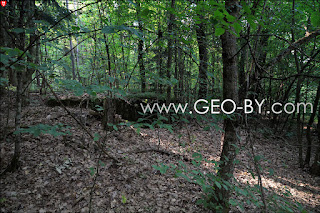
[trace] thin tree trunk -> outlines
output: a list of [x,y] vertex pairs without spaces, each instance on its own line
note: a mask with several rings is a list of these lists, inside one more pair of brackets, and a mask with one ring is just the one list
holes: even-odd
[[[227,31],[221,36],[222,48],[223,70],[223,99],[231,99],[238,104],[238,66],[237,57],[235,57],[237,50],[237,37],[232,33]],[[237,127],[237,118],[229,119],[231,118],[226,118],[224,122],[224,129],[223,144],[222,151],[220,159],[221,163],[218,173],[222,180],[230,183],[233,174],[234,168],[234,162],[236,155],[239,143],[237,135],[238,130]],[[219,187],[221,188],[216,188],[216,193],[217,197],[214,201],[222,206],[224,212],[229,212],[229,200],[231,193],[231,188],[226,189],[223,187]],[[238,4],[239,4],[238,0],[231,0],[225,2],[226,8],[229,13],[234,17],[238,17]],[[226,109],[229,111],[232,106],[226,104]]]
[[[168,56],[166,70],[166,76],[168,81],[170,81],[171,75],[172,56],[173,54],[172,47],[173,43],[173,39],[171,38],[173,33],[173,28],[174,14],[170,12],[168,24],[168,43],[167,54]],[[171,98],[171,86],[169,85],[167,85],[167,89],[166,94],[167,92],[166,102],[169,103]],[[175,0],[171,0],[171,8],[174,9],[175,5]]]
[[315,155],[314,161],[312,165],[310,170],[312,174],[320,176],[320,107],[319,105],[318,114],[318,122],[317,126],[318,142],[318,147],[316,153],[316,157]]
[[[146,89],[146,82],[145,69],[143,57],[143,47],[144,43],[142,39],[139,39],[138,46],[138,61],[140,70],[141,88],[141,92],[144,93]],[[139,27],[139,31],[142,32],[143,30],[142,22],[140,18],[140,10],[141,6],[140,2],[138,2],[137,7],[137,15]]]
[[22,92],[22,71],[18,70],[16,74],[17,74],[17,82],[16,101],[16,106],[15,125],[15,129],[18,133],[16,134],[14,148],[14,154],[11,160],[10,164],[6,169],[4,173],[8,172],[12,172],[18,169],[20,165],[19,158],[20,160],[21,150],[21,133],[18,131],[20,131],[21,123],[22,100],[21,94]]
[[318,106],[320,94],[320,83],[319,81],[316,96],[313,105],[313,111],[310,117],[309,121],[307,125],[306,135],[307,141],[307,150],[305,160],[305,165],[309,165],[311,156],[311,147],[312,143],[311,132],[311,128],[314,121],[314,119],[316,115],[316,110]]
[[[196,29],[197,39],[199,51],[199,61],[200,59],[199,68],[199,75],[198,77],[199,81],[199,85],[198,98],[206,98],[207,92],[207,78],[208,60],[208,56],[207,43],[208,45],[207,39],[205,33],[205,23],[201,20],[201,23],[197,24]],[[203,15],[199,15],[200,20],[204,19]]]
[[[103,106],[104,109],[102,121],[103,128],[106,130],[113,130],[113,127],[108,125],[109,124],[115,124],[115,102],[113,98],[113,93],[109,91],[108,90],[108,94],[110,98],[106,98],[104,101]],[[113,76],[112,75],[111,62],[110,51],[106,35],[104,33],[103,35],[104,37],[105,47],[107,55],[108,73],[109,77]],[[102,17],[102,15],[103,9],[99,7],[99,4],[96,5],[98,5],[99,15],[101,26],[103,26]],[[110,80],[109,83],[110,88],[112,88],[112,84]],[[107,75],[105,76],[107,81],[108,83]]]
[[163,34],[160,28],[160,22],[157,24],[159,25],[158,34],[157,32],[158,38],[158,56],[157,56],[158,58],[157,63],[158,61],[159,76],[161,80],[159,84],[158,85],[158,90],[161,95],[163,92],[163,86],[161,82],[163,81],[164,75],[162,65],[163,62],[162,57],[162,44],[161,46],[162,42]]
[[[81,46],[77,44],[79,44],[78,37],[77,35],[76,38],[77,45],[75,49],[75,53],[76,65],[76,72],[79,82],[81,82],[81,77],[79,71],[79,46]],[[76,10],[75,14],[76,18],[76,24],[78,27],[78,14]],[[76,0],[76,9],[78,9],[78,0]],[[83,81],[82,83],[84,83]]]
[[[297,139],[299,147],[299,158],[298,156],[299,161],[299,165],[302,169],[303,165],[303,152],[302,141],[301,122],[301,113],[299,110],[299,113],[297,115]],[[293,0],[292,11],[292,22],[291,27],[292,43],[295,42],[295,38],[294,31],[293,27],[295,26],[295,0]],[[300,97],[302,78],[300,77],[298,77],[296,89],[296,94],[295,105],[300,102]],[[301,72],[296,50],[294,50],[294,56],[297,73],[298,74],[302,73]]]
[[178,47],[178,61],[179,77],[179,88],[178,95],[181,102],[183,102],[185,100],[184,91],[184,82],[185,68],[184,59],[185,59],[182,51]]
[[[37,41],[36,46],[36,50],[35,63],[36,65],[40,65],[40,60],[41,56],[40,58],[41,53],[40,44],[40,37]],[[36,78],[37,86],[39,87],[41,86],[40,79],[40,72],[38,68],[36,71]]]
[[[106,35],[104,34],[103,34],[105,46],[107,57],[108,71],[108,75],[110,76],[112,75],[111,64],[111,59],[110,54],[109,47]],[[103,27],[102,16],[101,12],[102,13],[103,12],[101,8],[100,9],[99,4],[96,5],[98,5],[99,15],[101,27]],[[104,77],[106,78],[106,82],[108,82],[107,75]],[[112,85],[112,84],[110,83],[109,85],[111,89]]]
[[[72,37],[70,34],[69,39],[70,54],[70,58],[72,67],[72,72],[73,80],[76,80],[75,64],[73,45],[72,41]],[[69,9],[69,7],[68,0],[66,0],[66,7],[68,11]]]
[[[248,59],[248,53],[247,55],[248,49],[248,45],[246,45],[241,51],[241,53],[239,65],[239,99],[240,103],[242,103],[246,96],[246,66]],[[242,45],[241,46],[245,45],[245,43],[243,43],[247,41],[243,40],[244,42],[240,44]]]
[[[16,134],[15,141],[15,146],[13,158],[11,160],[10,164],[6,169],[4,173],[14,171],[19,168],[19,161],[21,153],[21,133],[19,133],[21,125],[21,121],[22,101],[22,86],[23,72],[27,69],[23,68],[25,69],[17,69],[16,72],[17,85],[16,96],[16,104],[15,125],[15,129],[18,133]],[[20,15],[18,23],[18,28],[23,28],[25,15],[26,4],[27,3],[22,1],[18,3],[20,11]],[[24,51],[25,45],[25,33],[22,33],[18,34],[18,42],[17,47],[22,51]]]
[[[178,50],[177,46],[177,42],[179,42],[175,39],[174,57],[175,61],[174,64],[175,62],[175,66],[174,77],[177,81],[179,77],[178,68],[178,63],[177,48]],[[178,88],[179,84],[175,84],[174,87],[174,98],[176,101],[179,100],[179,94],[178,90],[179,90]]]

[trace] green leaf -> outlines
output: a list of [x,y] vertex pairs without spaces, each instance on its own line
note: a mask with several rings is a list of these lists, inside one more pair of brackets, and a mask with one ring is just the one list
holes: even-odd
[[89,168],[90,172],[90,174],[92,177],[95,173],[95,169],[96,168],[93,167]]
[[215,185],[220,189],[221,189],[221,184],[217,181],[215,181]]
[[274,170],[270,168],[269,171],[269,173],[272,177],[274,174]]
[[237,206],[238,202],[235,200],[234,199],[230,199],[229,201],[229,205],[230,204],[233,206]]
[[106,26],[100,30],[102,31],[100,32],[108,34],[117,33],[119,31],[126,30],[131,33],[135,35],[141,39],[142,40],[144,40],[142,33],[133,28],[125,26],[126,25],[116,25],[112,26]]
[[100,32],[108,34],[113,33],[117,32],[116,31],[116,28],[113,26],[106,26],[100,30],[102,31]]
[[179,175],[179,176],[184,178],[185,179],[189,182],[191,182],[190,178],[184,174],[182,173],[180,174]]
[[227,14],[226,17],[229,23],[230,22],[234,22],[236,19],[237,18],[229,14]]
[[11,30],[13,32],[18,34],[21,33],[25,32],[25,29],[21,28],[15,28]]
[[257,23],[255,21],[255,17],[251,15],[247,15],[247,20],[250,25],[250,27],[251,27],[255,30],[257,27]]
[[246,14],[251,14],[251,9],[250,8],[244,0],[242,3],[242,5],[244,10]]
[[161,174],[165,174],[166,172],[169,168],[169,166],[165,165],[162,163],[160,166],[152,165],[153,168],[159,171],[160,171]]
[[225,29],[220,27],[216,28],[215,29],[215,36],[220,36],[224,34],[225,33]]
[[214,18],[216,18],[218,20],[222,20],[224,18],[224,14],[218,10],[215,10],[214,13]]
[[310,20],[313,26],[318,27],[320,26],[320,12],[315,12],[311,14],[311,16]]
[[258,162],[262,157],[259,155],[258,155],[254,157],[254,161]]
[[124,205],[127,201],[127,199],[125,195],[122,195],[121,203],[122,202]]
[[103,167],[107,165],[101,161],[99,161],[99,164]]
[[201,154],[196,152],[195,151],[192,155],[193,158],[197,161],[202,161],[203,158]]
[[153,11],[146,8],[147,9],[145,9],[140,12],[140,16],[142,16],[146,18],[152,13],[153,13]]
[[100,137],[101,136],[97,133],[95,133],[94,136],[94,141],[98,141]]
[[250,173],[253,178],[254,180],[255,178],[255,176],[253,172],[251,170]]
[[4,78],[1,78],[0,76],[0,86],[4,86],[8,84],[8,79]]
[[24,133],[28,133],[33,135],[33,136],[37,137],[41,134],[49,134],[55,137],[57,136],[70,134],[70,132],[61,132],[57,130],[64,130],[70,127],[64,127],[64,125],[60,123],[58,124],[53,126],[45,124],[39,124],[26,128],[22,128],[18,131],[15,131],[14,134]]
[[239,34],[240,33],[242,29],[241,25],[237,22],[236,21],[233,25],[234,28],[236,33]]
[[75,31],[79,31],[80,29],[80,27],[76,26],[72,26],[72,30]]
[[202,129],[205,131],[210,131],[210,126],[206,126]]

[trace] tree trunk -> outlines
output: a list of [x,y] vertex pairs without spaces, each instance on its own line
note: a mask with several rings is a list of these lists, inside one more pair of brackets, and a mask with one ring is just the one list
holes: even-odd
[[240,54],[241,54],[240,58],[239,67],[239,99],[240,103],[242,103],[246,96],[246,66],[248,59],[248,53],[247,55],[248,49],[248,45],[247,45],[244,43],[248,41],[242,40],[244,42],[241,42],[241,46],[246,45],[241,51]]
[[[111,78],[112,73],[111,62],[111,58],[109,48],[108,42],[106,34],[103,33],[104,40],[105,46],[107,57],[108,72],[107,72],[106,71],[105,79],[106,77],[106,81],[107,83],[109,79],[107,79],[107,77],[109,75]],[[97,4],[99,12],[99,15],[101,27],[103,26],[102,15],[103,11],[101,10],[104,10],[99,7],[99,4]],[[112,84],[110,81],[109,84],[110,88],[112,88]],[[107,73],[109,74],[107,75]]]
[[[221,37],[222,47],[223,69],[223,99],[232,99],[238,105],[238,68],[237,57],[235,57],[237,50],[237,38],[232,32],[226,31]],[[236,156],[236,150],[238,146],[237,129],[237,118],[229,119],[231,118],[226,118],[224,122],[224,127],[223,146],[221,155],[220,159],[221,163],[220,168],[218,174],[223,181],[230,182],[233,174],[234,168],[234,160]],[[231,193],[231,189],[226,190],[223,186],[219,188],[216,188],[216,192],[217,198],[214,202],[222,206],[224,212],[229,212],[229,203],[228,203]],[[225,2],[226,8],[229,13],[234,17],[238,17],[238,0],[231,0]],[[232,106],[226,105],[225,109],[229,111]]]
[[4,173],[8,172],[12,172],[18,169],[20,165],[19,158],[20,160],[21,150],[21,133],[18,131],[20,131],[21,123],[22,100],[21,96],[22,92],[22,71],[18,70],[16,74],[17,74],[17,82],[16,101],[16,105],[15,124],[15,130],[19,132],[16,134],[14,148],[14,154],[11,160],[10,164],[6,169]]
[[184,80],[185,70],[184,57],[183,53],[179,47],[178,49],[178,61],[179,77],[179,86],[178,91],[180,102],[184,102],[185,98],[184,93]]
[[[173,39],[171,38],[173,33],[173,26],[174,16],[172,12],[168,12],[170,13],[169,17],[168,26],[168,43],[167,54],[168,56],[166,70],[166,76],[168,81],[170,81],[171,75],[171,69],[173,50],[172,52]],[[171,98],[171,86],[169,85],[167,85],[167,93],[166,102],[169,103]],[[175,0],[171,0],[171,8],[174,9],[175,4]]]
[[[35,63],[36,65],[40,65],[41,61],[42,60],[40,60],[42,56],[41,55],[40,43],[40,39],[38,39],[36,43],[36,48]],[[42,86],[41,85],[40,78],[40,72],[38,68],[36,71],[36,82],[38,87]]]
[[[178,50],[177,46],[177,42],[178,42],[176,38],[175,41],[175,46],[174,50],[175,66],[174,77],[177,81],[179,77],[177,76],[179,76],[178,73],[179,75],[178,70],[178,63],[177,48]],[[175,84],[174,87],[174,97],[175,101],[179,100],[179,94],[178,90],[179,90],[178,88],[179,84]]]
[[[30,84],[32,81],[32,76],[35,71],[35,69],[30,66],[25,70],[27,71],[22,74],[22,89],[23,94],[21,94],[22,100],[22,104],[23,106],[28,105],[30,101],[29,98],[29,92]],[[29,0],[27,4],[27,14],[28,19],[26,24],[29,28],[33,28],[35,27],[35,23],[33,22],[35,6],[35,0]],[[36,49],[38,41],[35,42],[36,46],[32,46],[28,51],[29,51],[29,55],[27,57],[28,64],[31,64],[36,62],[37,53],[37,49]],[[37,39],[36,30],[35,30],[30,34],[29,43],[29,44],[33,43]]]
[[[72,37],[70,34],[69,39],[70,53],[70,57],[72,68],[72,72],[73,80],[76,80],[75,64],[73,45],[72,41]],[[66,0],[66,6],[67,10],[69,10],[68,7],[68,0]]]
[[[197,39],[199,51],[199,61],[200,59],[199,68],[199,78],[198,76],[199,82],[199,87],[198,98],[206,98],[207,92],[207,76],[208,62],[207,39],[205,33],[205,25],[202,21],[201,23],[197,24],[196,29]],[[200,20],[202,20],[205,18],[201,15],[199,15]]]
[[[21,124],[22,99],[22,93],[23,89],[22,87],[24,71],[26,71],[25,67],[22,64],[21,68],[16,70],[15,74],[16,74],[17,85],[16,96],[16,104],[15,125],[15,130],[18,131],[15,138],[15,146],[13,158],[11,160],[10,165],[6,168],[5,172],[10,172],[14,171],[19,168],[19,160],[21,153],[21,133],[19,133],[20,128]],[[18,3],[20,15],[19,17],[18,26],[19,28],[23,28],[25,15],[25,11],[28,6],[28,2],[22,1]],[[20,33],[18,34],[17,47],[22,51],[24,51],[25,45],[25,33]]]
[[[146,89],[146,82],[145,69],[143,57],[143,47],[144,43],[142,39],[139,39],[138,46],[138,62],[140,70],[141,88],[141,92],[144,93]],[[142,32],[143,30],[142,22],[140,16],[140,11],[141,5],[139,1],[137,4],[137,15],[139,27],[139,31]]]
[[305,160],[305,165],[309,165],[311,156],[311,147],[312,143],[311,132],[311,128],[314,121],[314,119],[316,115],[316,108],[317,110],[320,94],[320,83],[319,81],[316,96],[313,105],[313,111],[310,117],[309,121],[307,125],[306,135],[307,141],[307,150]]
[[158,38],[158,56],[157,61],[158,65],[157,66],[159,71],[160,83],[158,83],[158,91],[161,95],[163,92],[163,86],[162,84],[164,76],[162,65],[163,62],[162,57],[162,42],[163,34],[160,28],[160,22],[157,24],[159,25],[158,34],[157,32]]
[[110,98],[106,98],[103,105],[104,111],[102,121],[103,128],[108,131],[113,130],[113,127],[111,125],[115,124],[115,110],[116,108],[114,99]]
[[[79,47],[81,46],[77,44],[79,44],[79,40],[77,35],[76,37],[76,41],[77,45],[74,52],[75,54],[76,68],[76,72],[78,79],[78,81],[84,84],[84,81],[83,83],[79,72]],[[78,14],[76,10],[75,14],[76,18],[75,22],[76,20],[76,26],[78,26]],[[76,0],[76,8],[74,9],[78,9],[78,0]]]
[[318,147],[317,149],[315,158],[310,170],[312,174],[319,176],[320,176],[320,107],[319,105],[318,114],[318,122],[317,126],[318,142]]
[[[299,111],[297,115],[297,139],[299,147],[299,155],[298,159],[299,161],[299,165],[302,169],[303,165],[303,155],[302,138],[301,119],[301,112]],[[291,34],[292,40],[291,38],[292,43],[295,42],[295,36],[293,27],[295,26],[295,0],[293,0],[292,9],[292,19],[291,30]],[[296,89],[296,94],[295,105],[299,103],[300,101],[300,99],[301,85],[303,81],[301,77],[298,77],[298,79]],[[300,66],[297,55],[297,51],[295,49],[294,51],[294,56],[297,73],[298,74],[302,73],[301,72]]]

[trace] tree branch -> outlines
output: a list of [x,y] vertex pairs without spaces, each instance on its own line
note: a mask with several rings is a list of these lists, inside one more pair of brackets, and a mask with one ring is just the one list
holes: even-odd
[[298,40],[290,45],[289,47],[284,50],[278,55],[274,58],[267,64],[265,69],[267,70],[271,69],[274,65],[281,61],[283,57],[290,53],[293,50],[299,46],[305,43],[306,43],[312,39],[320,35],[320,29],[319,29],[315,31]]

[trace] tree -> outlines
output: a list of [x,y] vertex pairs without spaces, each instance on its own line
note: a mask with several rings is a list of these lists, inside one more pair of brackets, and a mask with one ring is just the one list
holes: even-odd
[[[196,29],[197,39],[199,51],[199,61],[200,59],[199,68],[199,78],[198,76],[199,83],[199,87],[198,98],[206,98],[207,90],[207,79],[208,59],[208,49],[207,51],[208,44],[206,36],[205,31],[206,26],[204,22],[206,21],[204,17],[201,13],[198,13],[198,17],[200,23],[196,24]],[[199,0],[198,2],[199,10],[201,10],[201,4]]]
[[318,142],[318,149],[317,147],[316,153],[313,164],[312,165],[310,170],[312,174],[320,176],[320,121],[319,123],[320,119],[320,107],[319,105],[318,114],[318,122],[317,126]]
[[312,143],[311,132],[311,128],[314,122],[315,116],[316,116],[316,112],[317,110],[320,97],[320,81],[318,84],[316,96],[313,104],[313,108],[314,108],[309,119],[309,121],[307,125],[306,135],[307,141],[307,150],[304,164],[307,165],[309,165],[311,157],[311,149]]
[[[226,31],[221,37],[222,50],[223,68],[223,96],[224,100],[229,99],[233,100],[236,103],[238,103],[238,64],[236,55],[237,51],[237,38],[234,32]],[[224,121],[224,126],[223,143],[222,152],[220,156],[220,169],[217,174],[220,176],[223,181],[230,182],[234,169],[234,162],[236,155],[238,147],[239,141],[238,135],[237,118],[226,118]],[[223,187],[216,189],[216,193],[219,198],[215,202],[222,206],[225,212],[229,212],[229,200],[231,192],[231,188],[226,189]],[[232,0],[224,2],[226,9],[231,16],[238,17],[239,12],[238,0]],[[233,106],[227,105],[225,109],[230,112]]]
[[[26,99],[28,92],[28,87],[31,80],[34,69],[30,69],[30,63],[32,63],[34,54],[33,47],[28,50],[30,55],[27,60],[26,57],[22,57],[18,64],[16,65],[17,69],[10,69],[11,73],[10,78],[11,76],[11,81],[16,87],[16,98],[15,121],[15,129],[17,133],[15,139],[15,145],[14,154],[12,158],[9,166],[7,167],[5,172],[9,172],[14,171],[20,166],[19,160],[21,153],[21,133],[19,132],[21,127],[21,118],[22,104],[26,103]],[[32,20],[33,14],[35,7],[35,1],[33,0],[31,1],[12,2],[14,3],[10,6],[11,13],[17,14],[19,15],[13,16],[15,28],[19,29],[24,29],[24,26],[28,25],[27,22]],[[20,53],[25,52],[25,43],[27,39],[26,33],[23,30],[16,34],[16,38],[11,36],[12,40],[11,43],[13,47],[18,48]],[[34,41],[35,37],[34,32],[29,37],[30,44]],[[28,60],[29,61],[28,68],[22,63]]]
[[[70,57],[71,62],[72,66],[72,74],[73,80],[76,80],[75,62],[74,50],[73,45],[72,38],[71,34],[69,37]],[[68,11],[69,9],[69,5],[68,0],[66,0],[66,7]],[[79,80],[80,82],[80,79]]]
[[[173,38],[174,15],[171,11],[169,14],[168,25],[168,30],[167,28],[168,34],[168,40],[167,55],[168,55],[167,59],[166,70],[166,76],[168,81],[170,81],[171,77],[171,71],[173,52]],[[169,103],[171,98],[171,86],[169,85],[167,85],[166,95],[166,99],[167,103]],[[174,9],[175,5],[175,0],[171,0],[170,8]]]
[[[146,78],[144,62],[143,49],[144,43],[142,39],[143,38],[140,38],[138,44],[138,61],[140,70],[141,86],[141,91],[143,94],[146,90]],[[143,31],[143,27],[140,15],[141,5],[140,0],[137,4],[137,16],[138,20],[139,30],[141,32]]]

